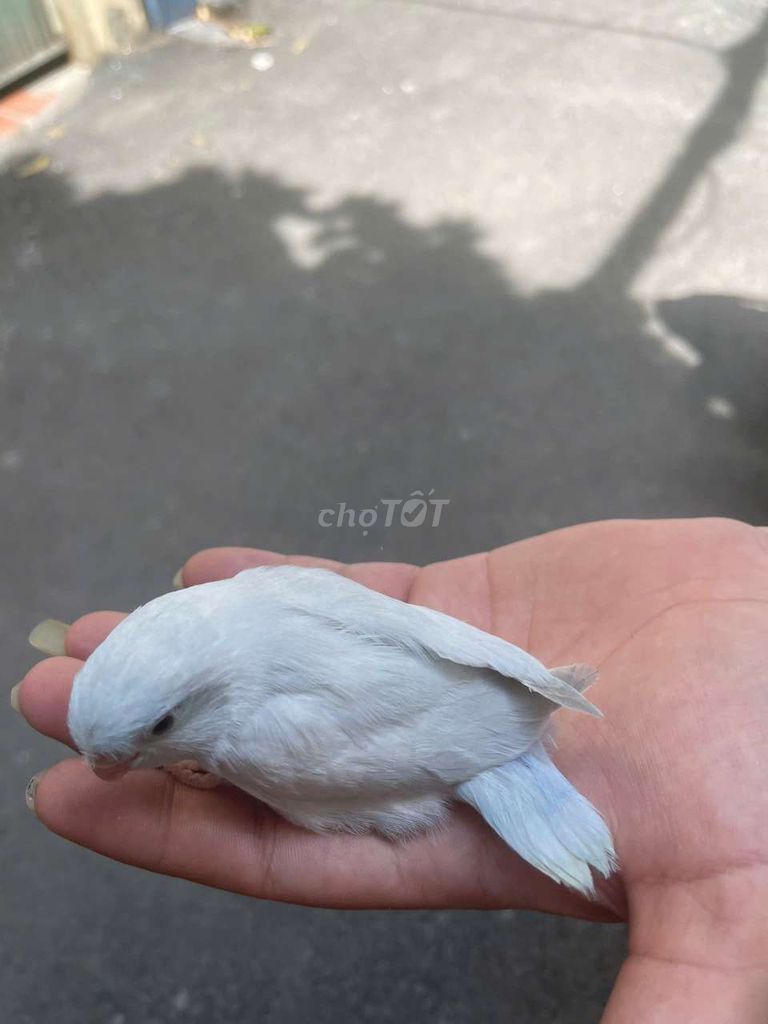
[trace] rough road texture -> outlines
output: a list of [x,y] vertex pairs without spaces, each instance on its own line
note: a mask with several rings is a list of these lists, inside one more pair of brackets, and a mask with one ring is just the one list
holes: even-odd
[[[84,98],[60,118],[64,137],[28,134],[0,152],[0,486],[2,490],[0,629],[9,688],[32,661],[25,634],[44,616],[72,618],[93,607],[129,607],[167,588],[177,566],[197,547],[230,541],[351,558],[431,559],[459,554],[586,518],[723,513],[765,522],[768,500],[767,332],[768,96],[761,3],[537,3],[419,4],[314,2],[252,4],[252,13],[279,28],[271,70],[255,71],[248,52],[162,42],[99,68]],[[2,991],[13,1024],[398,1021],[579,1024],[596,1019],[622,955],[621,931],[514,913],[340,914],[250,902],[111,864],[46,834],[22,806],[25,779],[57,755],[8,712],[1,721]],[[381,524],[368,529],[318,525],[318,512],[342,502],[356,510],[428,489],[450,501],[437,528]],[[19,179],[19,164],[40,152],[52,157],[46,171]]]

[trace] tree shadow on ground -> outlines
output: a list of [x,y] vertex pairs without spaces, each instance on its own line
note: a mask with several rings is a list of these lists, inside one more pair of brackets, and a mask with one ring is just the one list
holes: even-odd
[[[481,253],[477,228],[467,222],[443,222],[424,230],[409,224],[395,205],[372,196],[353,196],[320,211],[302,189],[250,172],[235,180],[205,167],[134,195],[106,193],[79,203],[62,176],[43,174],[20,182],[11,173],[0,180],[3,221],[0,258],[11,270],[0,282],[0,306],[9,392],[2,409],[9,486],[24,478],[22,463],[62,466],[55,504],[33,501],[39,530],[108,550],[114,529],[145,530],[149,558],[157,555],[152,536],[184,513],[187,540],[204,543],[218,536],[358,557],[381,555],[423,560],[496,544],[539,530],[599,516],[720,513],[763,519],[767,505],[765,420],[754,413],[727,422],[713,414],[707,399],[764,358],[757,343],[738,340],[746,321],[730,297],[709,299],[708,319],[721,325],[700,373],[669,359],[645,331],[647,312],[627,296],[632,282],[658,246],[663,232],[712,161],[738,136],[765,65],[768,14],[751,36],[723,56],[729,71],[721,91],[658,187],[593,274],[575,288],[523,297],[496,263]],[[407,495],[416,487],[451,500],[438,531],[376,527],[368,532],[319,527],[317,513],[342,501],[357,509]],[[68,530],[51,531],[50,514]]]

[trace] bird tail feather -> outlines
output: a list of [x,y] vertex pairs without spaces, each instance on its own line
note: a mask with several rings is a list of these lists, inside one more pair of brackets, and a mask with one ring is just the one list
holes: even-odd
[[573,664],[552,669],[551,668],[550,673],[582,693],[587,689],[596,681],[598,674],[597,670],[588,665],[582,664]]
[[600,814],[557,769],[541,743],[536,743],[526,754],[498,767],[487,770],[457,788],[457,797],[475,808],[489,825],[524,859],[551,878],[587,896],[594,896],[594,883],[590,867],[606,878],[616,869],[616,859],[611,835]]

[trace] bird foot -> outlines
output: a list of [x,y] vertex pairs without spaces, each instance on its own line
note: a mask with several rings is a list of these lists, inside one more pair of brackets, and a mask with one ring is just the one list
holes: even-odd
[[224,781],[215,774],[205,771],[195,760],[185,760],[169,765],[162,768],[177,781],[192,788],[201,789],[213,789]]

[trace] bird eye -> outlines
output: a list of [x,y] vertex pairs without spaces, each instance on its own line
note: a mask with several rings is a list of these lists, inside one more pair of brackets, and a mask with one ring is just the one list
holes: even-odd
[[167,714],[160,719],[154,726],[151,731],[153,735],[158,736],[165,734],[172,726],[174,722],[174,716],[171,714]]

